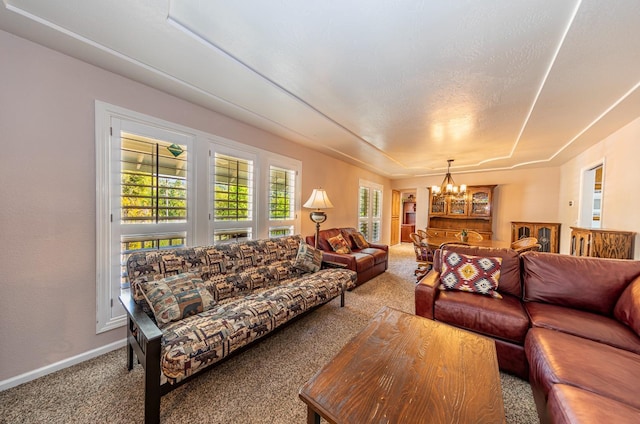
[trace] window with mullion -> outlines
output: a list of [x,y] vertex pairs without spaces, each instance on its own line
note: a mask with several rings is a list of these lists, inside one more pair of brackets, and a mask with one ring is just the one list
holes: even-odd
[[295,171],[281,168],[273,165],[270,168],[269,214],[269,220],[289,220],[294,219],[295,211]]
[[214,175],[214,220],[219,221],[248,221],[253,219],[253,161],[217,153],[215,154]]
[[358,226],[359,230],[369,242],[378,242],[381,238],[381,217],[382,195],[382,187],[378,184],[361,181],[359,189],[359,211]]
[[244,157],[240,152],[237,154],[218,151],[214,154],[212,168],[212,190],[213,202],[212,207],[213,225],[212,240],[214,244],[250,240],[254,238],[256,225],[255,218],[255,199],[254,185],[256,184],[255,177],[254,160],[249,153]]
[[300,227],[300,219],[298,215],[298,209],[300,206],[300,192],[299,194],[301,162],[287,158],[273,155],[266,159],[269,165],[265,170],[269,185],[268,191],[264,197],[267,206],[266,211],[267,215],[268,237],[278,237],[296,234],[296,229]]
[[[121,288],[127,288],[126,262],[130,254],[138,250],[159,250],[185,245],[187,237],[186,227],[188,207],[188,156],[187,145],[163,139],[163,135],[170,137],[169,133],[163,134],[162,130],[151,128],[143,128],[147,135],[138,134],[134,131],[121,130],[119,139],[120,157],[120,225],[113,226],[120,238],[119,264]],[[151,137],[147,134],[157,133],[157,137]],[[122,127],[127,127],[129,123],[123,122]]]
[[120,138],[121,150],[121,211],[120,215],[122,224],[143,223],[186,222],[187,218],[187,153],[186,146],[141,136],[123,131]]

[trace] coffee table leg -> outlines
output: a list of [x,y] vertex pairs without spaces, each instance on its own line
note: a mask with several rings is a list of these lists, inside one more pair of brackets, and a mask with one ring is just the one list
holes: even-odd
[[311,408],[311,406],[307,406],[307,424],[320,424],[320,415]]

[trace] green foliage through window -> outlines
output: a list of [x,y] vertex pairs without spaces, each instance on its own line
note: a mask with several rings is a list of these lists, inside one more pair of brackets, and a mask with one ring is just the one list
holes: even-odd
[[179,146],[183,151],[177,155],[168,150],[172,143],[143,137],[131,134],[123,133],[121,137],[121,223],[150,223],[186,221],[187,217],[187,155],[186,146]]
[[253,207],[253,161],[237,158],[216,153],[215,158],[214,181],[214,214],[215,220],[222,221],[247,221],[252,219]]
[[295,214],[295,173],[294,171],[272,166],[270,168],[269,215],[270,220],[284,220],[293,219]]

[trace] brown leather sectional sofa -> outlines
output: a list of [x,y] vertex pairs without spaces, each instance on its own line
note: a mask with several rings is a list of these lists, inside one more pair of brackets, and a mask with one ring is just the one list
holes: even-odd
[[640,261],[585,258],[530,251],[519,256],[513,250],[460,246],[447,246],[451,250],[468,255],[502,257],[502,264],[498,290],[503,299],[455,291],[440,291],[439,284],[442,257],[440,250],[436,252],[433,270],[420,281],[415,290],[416,314],[448,323],[495,339],[500,369],[530,381],[541,422],[546,423],[640,423],[640,333]]
[[[335,228],[323,230],[319,232],[318,248],[323,251],[323,261],[327,261],[342,264],[347,268],[357,272],[357,280],[356,285],[359,285],[386,271],[388,267],[388,245],[369,243],[369,248],[359,249],[353,239],[352,234],[357,233],[355,228],[344,227],[346,228]],[[342,234],[343,238],[347,241],[352,252],[347,254],[342,254],[334,252],[327,239],[338,235]],[[306,243],[312,246],[315,246],[315,235],[306,237]]]

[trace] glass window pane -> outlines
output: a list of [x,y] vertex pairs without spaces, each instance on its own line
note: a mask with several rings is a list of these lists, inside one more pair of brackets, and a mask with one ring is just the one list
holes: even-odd
[[218,230],[214,231],[214,244],[220,244],[236,242],[247,241],[252,239],[252,232],[251,228],[236,228],[230,229]]
[[121,136],[121,223],[125,224],[134,223],[151,223],[186,222],[187,216],[187,150],[186,146],[123,132]]
[[366,187],[360,187],[359,192],[359,217],[363,218],[369,216],[369,189]]
[[283,227],[271,227],[269,230],[269,236],[270,238],[286,236],[290,235],[294,235],[294,226],[285,226]]
[[280,168],[271,165],[270,170],[269,207],[269,220],[283,220],[294,219],[295,211],[295,171]]
[[251,220],[253,215],[253,161],[220,154],[216,153],[215,157],[214,174],[213,178],[214,180],[214,219],[217,221],[244,221]]
[[381,215],[381,202],[382,192],[379,190],[372,190],[373,194],[372,211],[372,217],[379,218]]

